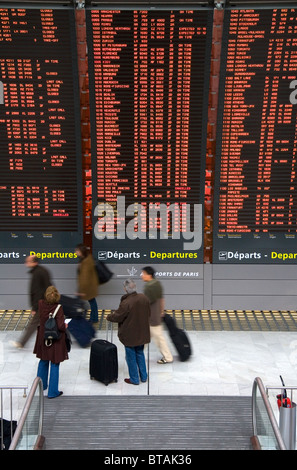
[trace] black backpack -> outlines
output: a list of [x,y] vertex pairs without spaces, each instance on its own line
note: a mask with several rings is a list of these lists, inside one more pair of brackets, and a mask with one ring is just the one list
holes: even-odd
[[113,274],[107,266],[101,261],[97,261],[97,264],[96,262],[95,267],[97,274],[99,282],[99,284],[103,284],[107,282],[112,278]]
[[48,319],[45,323],[44,335],[45,345],[47,346],[51,346],[53,341],[59,339],[60,335],[60,333],[58,329],[55,317],[57,312],[60,307],[60,303],[56,308],[54,312],[49,314],[49,318]]

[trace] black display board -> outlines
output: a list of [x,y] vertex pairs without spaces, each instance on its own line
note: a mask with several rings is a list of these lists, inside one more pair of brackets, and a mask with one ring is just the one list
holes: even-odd
[[296,177],[297,163],[297,102],[296,98],[297,78],[297,9],[258,9],[256,10],[237,10],[225,11],[220,78],[214,210],[213,263],[275,263],[284,264],[297,262],[297,182]]
[[0,188],[0,262],[23,262],[25,255],[36,253],[42,260],[55,263],[74,261],[74,246],[82,240],[82,185],[79,93],[74,11],[64,10],[14,9],[0,9]]
[[195,11],[125,10],[104,11],[94,9],[87,12],[87,36],[89,56],[89,74],[93,171],[92,175],[94,219],[93,253],[96,258],[106,259],[110,262],[173,263],[195,263],[203,261],[202,228],[205,174],[206,137],[212,22],[212,11]]

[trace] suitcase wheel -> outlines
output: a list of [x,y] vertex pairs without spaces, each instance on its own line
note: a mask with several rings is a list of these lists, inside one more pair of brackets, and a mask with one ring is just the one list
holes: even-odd
[[[110,382],[102,382],[107,386],[110,384],[108,383],[112,383]],[[111,381],[117,383],[117,379],[113,379],[115,380]]]

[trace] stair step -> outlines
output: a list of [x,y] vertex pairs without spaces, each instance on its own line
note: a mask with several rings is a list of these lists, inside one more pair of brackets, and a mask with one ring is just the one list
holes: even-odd
[[45,399],[43,432],[46,450],[59,450],[63,449],[72,450],[163,450],[191,449],[208,450],[251,450],[250,439],[252,432],[251,397],[158,396],[63,396],[53,400]]

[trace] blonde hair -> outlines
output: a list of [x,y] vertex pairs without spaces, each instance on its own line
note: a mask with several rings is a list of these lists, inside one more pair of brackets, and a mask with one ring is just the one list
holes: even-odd
[[57,303],[60,299],[60,294],[56,288],[55,286],[49,286],[46,290],[45,295],[45,299],[48,303],[52,304]]

